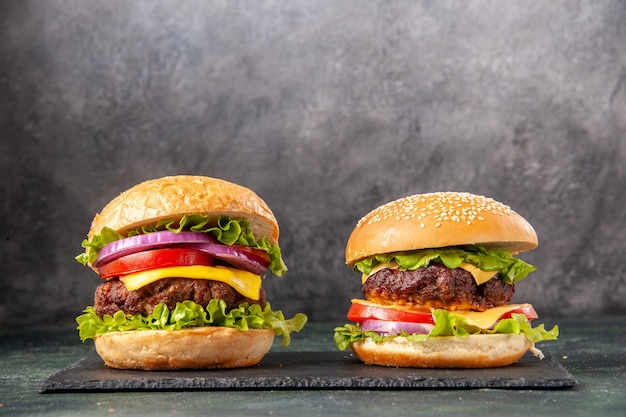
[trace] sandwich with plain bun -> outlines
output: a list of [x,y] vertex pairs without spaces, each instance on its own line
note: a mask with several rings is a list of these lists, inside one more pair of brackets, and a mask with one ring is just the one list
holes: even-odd
[[536,248],[539,243],[535,230],[524,218],[507,206],[490,198],[462,192],[438,192],[404,197],[378,207],[359,220],[348,240],[345,251],[346,263],[361,275],[364,299],[353,299],[347,315],[351,323],[335,328],[334,341],[341,351],[350,348],[365,364],[402,367],[443,368],[481,368],[505,366],[517,362],[528,350],[541,359],[544,354],[534,346],[537,342],[556,339],[559,327],[547,331],[543,324],[533,327],[530,322],[538,318],[532,304],[510,304],[517,283],[537,268],[513,255]]
[[287,270],[278,245],[279,229],[276,218],[265,202],[248,188],[216,178],[181,175],[149,180],[128,189],[109,202],[93,220],[78,261],[98,273],[102,281],[95,291],[93,306],[88,306],[77,319],[81,340],[94,339],[95,348],[107,366],[120,369],[158,370],[228,368],[251,366],[258,363],[270,349],[276,335],[283,337],[283,345],[289,344],[290,334],[301,330],[308,318],[300,313],[287,320],[281,311],[272,310],[261,284],[266,275],[282,276]]

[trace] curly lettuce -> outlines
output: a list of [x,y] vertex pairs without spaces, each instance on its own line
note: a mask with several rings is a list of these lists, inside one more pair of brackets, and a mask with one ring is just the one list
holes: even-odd
[[222,300],[212,299],[206,308],[191,301],[180,302],[171,310],[164,304],[158,304],[149,316],[138,314],[126,316],[121,310],[112,315],[105,315],[101,318],[97,315],[93,306],[87,307],[82,314],[76,318],[80,338],[83,341],[108,332],[136,330],[167,330],[171,331],[194,327],[209,326],[217,326],[233,328],[243,331],[250,329],[272,329],[276,335],[282,337],[282,345],[287,346],[290,342],[290,333],[301,331],[308,319],[306,315],[299,313],[287,320],[281,311],[273,311],[269,303],[263,308],[256,304],[250,305],[245,303],[236,308],[227,311],[226,303]]
[[176,233],[186,230],[195,232],[210,233],[221,243],[227,245],[239,245],[262,250],[268,253],[270,258],[270,271],[277,276],[282,276],[288,270],[282,258],[280,247],[276,244],[271,244],[267,238],[257,240],[249,228],[249,223],[247,219],[232,219],[228,216],[220,216],[215,226],[209,224],[210,217],[200,214],[184,215],[179,221],[168,219],[160,220],[155,224],[144,226],[128,231],[125,236],[108,227],[103,228],[99,234],[95,235],[90,240],[84,239],[81,246],[86,250],[75,258],[78,262],[84,265],[89,263],[93,264],[96,260],[100,249],[110,243],[127,237],[167,230]]
[[524,314],[512,314],[510,318],[501,320],[491,329],[483,329],[469,324],[465,318],[454,314],[446,310],[434,309],[433,314],[435,321],[435,327],[427,334],[410,334],[403,332],[399,335],[382,335],[374,331],[363,331],[358,324],[348,324],[334,329],[334,341],[339,350],[346,350],[352,343],[370,338],[377,343],[399,336],[404,337],[413,342],[421,342],[431,337],[447,336],[466,337],[475,334],[523,334],[533,343],[557,339],[559,332],[558,326],[554,326],[551,330],[546,330],[543,324],[533,328]]
[[398,264],[401,270],[413,270],[426,267],[431,263],[440,263],[451,269],[458,268],[461,264],[468,263],[476,266],[485,271],[498,271],[502,280],[510,284],[518,282],[536,269],[536,267],[514,257],[509,251],[497,249],[488,249],[479,245],[469,245],[465,246],[418,250],[414,251],[375,255],[359,261],[354,265],[354,269],[366,275],[379,263],[388,263],[394,261]]

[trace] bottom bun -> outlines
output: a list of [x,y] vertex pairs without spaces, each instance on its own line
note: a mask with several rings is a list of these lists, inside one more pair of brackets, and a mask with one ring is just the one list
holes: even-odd
[[471,335],[465,338],[457,337],[431,337],[422,342],[412,342],[403,337],[396,337],[377,344],[370,338],[351,344],[351,348],[360,360],[367,364],[400,367],[439,368],[483,368],[505,366],[518,361],[533,344],[524,335],[506,334],[495,334],[491,335]]
[[198,327],[172,331],[161,330],[117,331],[96,336],[94,340],[96,350],[107,366],[119,369],[161,370],[228,368],[246,367],[257,364],[271,348],[274,337],[273,330],[253,330],[241,331],[236,329],[223,327]]

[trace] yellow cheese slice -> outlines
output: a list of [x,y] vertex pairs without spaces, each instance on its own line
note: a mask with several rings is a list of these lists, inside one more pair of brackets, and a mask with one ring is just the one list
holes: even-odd
[[451,311],[450,313],[455,315],[462,316],[467,320],[469,324],[485,329],[491,328],[502,315],[520,308],[532,307],[529,303],[523,304],[511,304],[492,308],[482,312],[472,311],[465,311],[459,310]]
[[[494,277],[499,271],[484,271],[474,265],[468,263],[464,263],[458,267],[471,273],[474,278],[477,285],[480,285],[488,281]],[[382,263],[378,264],[371,270],[369,274],[362,274],[362,283],[365,283],[369,277],[382,269],[386,268],[393,269],[397,269],[398,265],[395,261],[388,263]]]
[[216,266],[209,266],[196,265],[192,266],[188,266],[168,267],[155,269],[129,274],[120,278],[124,283],[126,287],[129,291],[133,291],[158,280],[171,277],[182,278],[205,279],[219,281],[229,285],[242,295],[253,300],[258,300],[260,296],[260,291],[262,279],[260,276],[247,271],[240,270],[220,265]]
[[464,263],[459,266],[459,268],[463,269],[471,273],[475,280],[477,285],[480,285],[488,281],[494,277],[499,271],[484,271],[474,265],[468,263]]

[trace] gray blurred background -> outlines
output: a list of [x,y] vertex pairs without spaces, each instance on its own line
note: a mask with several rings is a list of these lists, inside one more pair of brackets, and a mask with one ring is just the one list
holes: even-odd
[[0,120],[1,230],[0,326],[75,326],[74,319],[92,300],[99,277],[73,260],[96,212],[118,193],[143,180],[173,174],[196,174],[223,178],[252,188],[273,208],[281,227],[281,247],[290,270],[283,278],[269,277],[264,284],[273,306],[289,314],[304,310],[314,322],[343,321],[352,297],[360,296],[360,277],[344,264],[344,244],[358,219],[379,204],[413,193],[451,190],[478,193],[503,201],[528,219],[538,232],[540,248],[521,256],[539,269],[516,287],[515,302],[532,302],[541,316],[626,314],[626,167],[626,3],[621,1],[277,1],[6,1],[0,1]]

